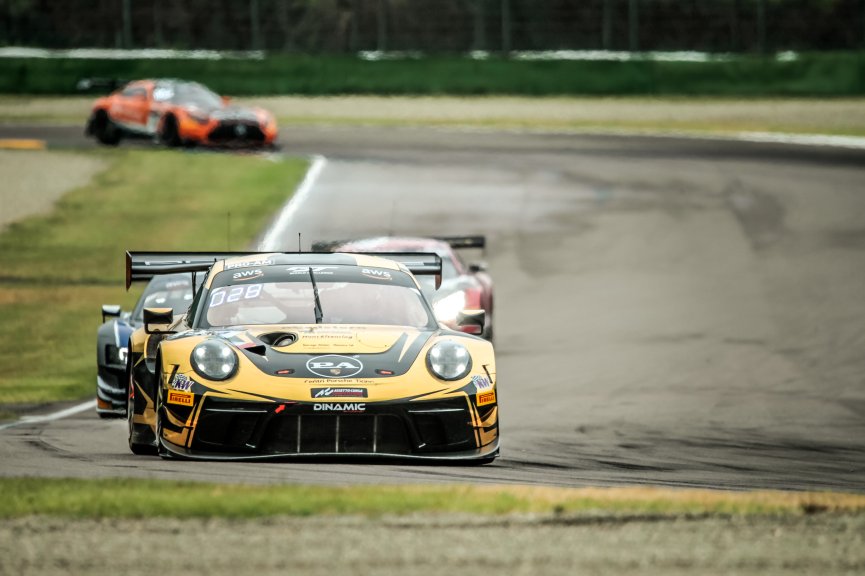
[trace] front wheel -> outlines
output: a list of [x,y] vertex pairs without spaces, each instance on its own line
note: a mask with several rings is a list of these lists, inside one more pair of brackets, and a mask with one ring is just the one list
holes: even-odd
[[162,382],[162,374],[160,369],[156,376],[155,410],[156,416],[156,450],[158,455],[164,459],[169,459],[172,457],[170,452],[162,445],[163,432],[164,392]]
[[182,141],[180,136],[178,124],[176,119],[173,115],[169,115],[164,120],[159,136],[162,143],[170,147],[177,147],[181,145]]
[[156,454],[156,447],[149,443],[141,443],[137,440],[134,419],[135,410],[134,407],[134,385],[131,367],[128,370],[128,387],[127,410],[128,440],[129,447],[132,453],[138,455],[152,455]]
[[118,145],[122,137],[121,129],[112,121],[104,110],[99,110],[95,115],[92,121],[92,133],[101,144],[112,146]]

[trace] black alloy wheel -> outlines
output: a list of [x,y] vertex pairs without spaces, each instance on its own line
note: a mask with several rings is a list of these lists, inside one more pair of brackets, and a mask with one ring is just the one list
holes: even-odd
[[117,127],[104,110],[99,110],[96,114],[93,123],[93,132],[97,140],[102,144],[110,146],[114,146],[118,145],[122,137],[121,130]]
[[178,147],[182,145],[182,141],[180,137],[178,124],[176,117],[172,115],[168,115],[164,120],[159,136],[162,143],[170,147]]

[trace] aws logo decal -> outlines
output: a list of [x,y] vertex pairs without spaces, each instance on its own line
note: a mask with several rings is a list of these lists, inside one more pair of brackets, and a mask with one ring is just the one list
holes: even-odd
[[237,281],[244,281],[259,278],[263,276],[263,271],[260,269],[254,269],[252,270],[246,270],[237,272],[232,275],[232,278]]
[[349,378],[359,373],[363,368],[363,364],[357,359],[345,356],[337,355],[325,355],[316,357],[307,361],[306,366],[309,371],[318,376],[326,378]]
[[381,280],[391,280],[392,276],[390,272],[385,270],[377,269],[366,268],[362,268],[361,271],[362,274],[368,277]]

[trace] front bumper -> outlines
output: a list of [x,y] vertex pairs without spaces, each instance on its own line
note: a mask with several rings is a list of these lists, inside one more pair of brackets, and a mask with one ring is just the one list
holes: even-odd
[[101,366],[97,367],[97,376],[96,397],[97,403],[96,410],[98,414],[107,415],[126,416],[127,395],[125,367]]
[[[362,412],[324,412],[315,409],[323,403],[271,403],[225,400],[210,397],[203,400],[196,412],[193,408],[170,407],[171,416],[163,421],[164,433],[160,440],[164,449],[175,455],[187,458],[220,459],[283,459],[296,457],[381,458],[456,460],[490,459],[498,453],[497,406],[491,405],[478,408],[466,397],[432,401],[364,403]],[[171,425],[192,419],[193,427]]]

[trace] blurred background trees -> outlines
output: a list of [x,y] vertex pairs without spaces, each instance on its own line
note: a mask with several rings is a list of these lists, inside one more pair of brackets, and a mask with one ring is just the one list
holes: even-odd
[[415,51],[423,53],[461,53],[474,50],[493,52],[567,50],[609,50],[739,52],[865,50],[865,0],[0,0],[0,45],[51,48],[75,48],[79,47],[250,50],[262,49],[273,52],[350,53],[361,51]]

